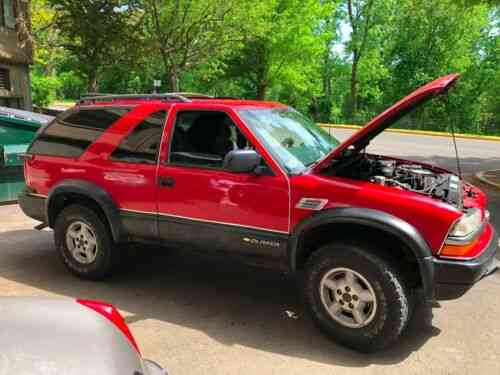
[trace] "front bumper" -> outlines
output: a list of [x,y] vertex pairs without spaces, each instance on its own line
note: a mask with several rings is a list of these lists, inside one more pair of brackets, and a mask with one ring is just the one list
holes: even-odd
[[436,300],[448,300],[458,298],[468,291],[474,284],[483,278],[495,272],[498,268],[500,263],[496,256],[499,244],[499,238],[494,228],[492,228],[492,235],[488,244],[479,256],[471,260],[464,261],[433,258],[434,272],[434,296]]

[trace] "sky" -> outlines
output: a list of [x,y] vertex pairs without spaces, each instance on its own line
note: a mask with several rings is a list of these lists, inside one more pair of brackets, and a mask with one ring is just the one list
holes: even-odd
[[352,30],[348,22],[342,21],[339,26],[339,31],[340,41],[333,46],[332,48],[332,52],[333,52],[339,55],[339,56],[346,57],[345,42],[350,39],[349,38]]

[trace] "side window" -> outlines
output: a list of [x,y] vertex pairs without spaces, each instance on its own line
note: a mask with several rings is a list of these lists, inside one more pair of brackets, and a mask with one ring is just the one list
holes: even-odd
[[59,116],[52,122],[47,127],[43,128],[33,142],[28,152],[34,154],[40,154],[50,156],[58,156],[75,158],[81,156],[86,149],[101,136],[104,131],[128,112],[130,108],[110,108],[83,108],[69,111]]
[[138,163],[155,164],[157,160],[164,125],[166,120],[167,111],[160,111],[152,114],[139,124],[135,128],[121,143],[110,156],[110,159],[116,161]]
[[169,162],[173,164],[190,166],[214,168],[222,168],[224,158],[228,152],[237,149],[244,149],[251,146],[239,129],[233,122],[228,115],[222,112],[198,111],[189,111],[187,112],[180,112],[177,116],[170,148]]

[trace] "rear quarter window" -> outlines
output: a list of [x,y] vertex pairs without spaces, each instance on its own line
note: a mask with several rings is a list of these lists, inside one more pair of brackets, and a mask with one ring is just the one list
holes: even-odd
[[122,162],[150,164],[156,164],[164,126],[166,119],[167,111],[159,111],[150,115],[139,124],[135,128],[119,145],[111,155],[110,160]]
[[39,133],[28,150],[29,153],[51,156],[56,156],[74,158],[81,156],[86,149],[101,136],[103,132],[132,109],[130,108],[109,108],[82,108],[71,110],[59,116]]

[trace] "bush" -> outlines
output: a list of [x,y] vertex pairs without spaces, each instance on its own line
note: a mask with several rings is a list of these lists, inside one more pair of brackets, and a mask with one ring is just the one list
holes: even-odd
[[36,75],[32,75],[32,89],[33,103],[40,107],[46,107],[56,99],[57,91],[61,84],[57,77],[47,77]]
[[58,90],[58,97],[65,99],[79,99],[86,91],[86,86],[84,80],[74,72],[70,71],[59,74],[58,78],[60,82],[60,86]]

